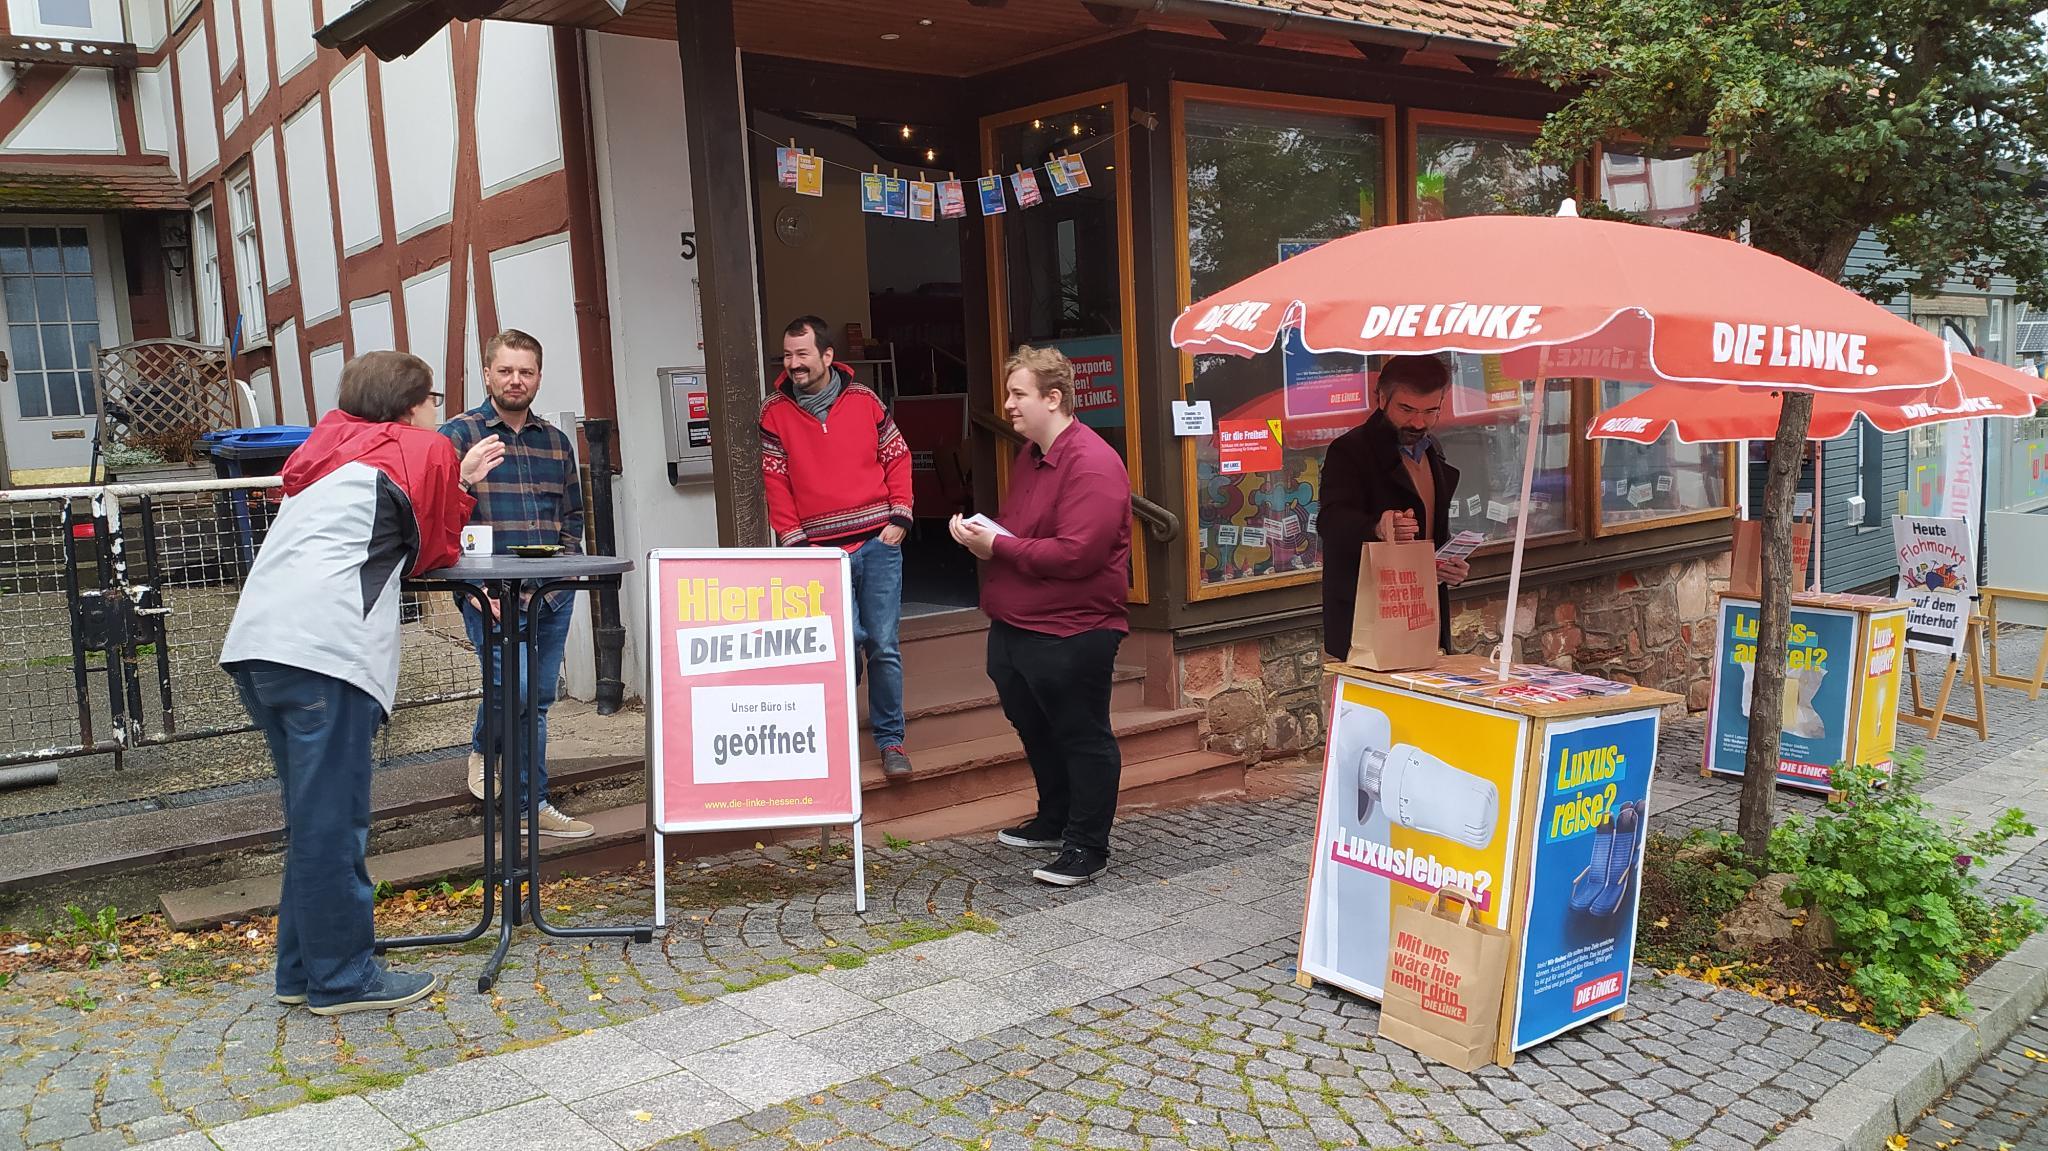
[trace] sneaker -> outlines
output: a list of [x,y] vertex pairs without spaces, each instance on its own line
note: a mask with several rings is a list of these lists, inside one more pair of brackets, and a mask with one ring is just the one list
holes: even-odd
[[468,755],[468,789],[474,798],[480,801],[484,799],[484,780],[485,762],[481,752],[473,751]]
[[539,804],[539,815],[538,824],[541,835],[566,839],[579,839],[591,837],[594,829],[591,824],[571,818],[557,809],[552,803],[544,801]]
[[424,999],[438,988],[438,977],[431,973],[401,973],[386,969],[377,981],[357,999],[323,1006],[312,1006],[308,1009],[315,1015],[332,1016],[368,1011],[400,1009]]
[[899,782],[910,778],[913,769],[911,762],[901,745],[893,745],[882,749],[882,770],[886,780],[890,782]]
[[1031,876],[1038,881],[1057,886],[1072,887],[1091,882],[1107,870],[1106,859],[1095,857],[1090,853],[1076,849],[1068,849],[1061,854],[1053,864],[1034,870]]
[[308,1001],[307,995],[303,993],[291,994],[279,993],[274,996],[277,1003],[284,1006],[304,1006]]
[[1046,832],[1035,822],[999,831],[996,838],[1000,844],[1023,849],[1055,849],[1063,846],[1063,840],[1058,834]]

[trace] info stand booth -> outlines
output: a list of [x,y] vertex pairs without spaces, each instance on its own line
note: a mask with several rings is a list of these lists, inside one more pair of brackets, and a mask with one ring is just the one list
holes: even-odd
[[1479,656],[1451,656],[1425,672],[1383,673],[1341,663],[1325,665],[1335,678],[1324,775],[1299,962],[1300,982],[1322,981],[1376,1001],[1382,998],[1394,941],[1390,927],[1395,905],[1421,907],[1444,885],[1476,891],[1475,920],[1509,932],[1509,962],[1494,1061],[1507,1066],[1517,1052],[1622,1008],[1627,1001],[1660,709],[1682,701],[1669,693],[1519,664],[1506,684]]
[[[1783,694],[1779,704],[1782,721],[1778,782],[1786,786],[1829,793],[1833,768],[1840,764],[1890,768],[1895,747],[1902,663],[1907,644],[1909,603],[1884,597],[1799,592],[1793,596]],[[1759,609],[1756,599],[1723,595],[1719,607],[1713,689],[1701,774],[1744,775]]]

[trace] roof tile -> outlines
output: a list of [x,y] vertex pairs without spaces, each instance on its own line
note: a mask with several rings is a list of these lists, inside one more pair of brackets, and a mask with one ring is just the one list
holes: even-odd
[[1458,37],[1500,45],[1512,44],[1526,19],[1518,13],[1515,0],[1237,0],[1253,7],[1347,20],[1384,27],[1413,30],[1420,33]]
[[186,189],[166,164],[72,165],[0,163],[0,210],[23,211],[46,210],[183,210],[189,207]]

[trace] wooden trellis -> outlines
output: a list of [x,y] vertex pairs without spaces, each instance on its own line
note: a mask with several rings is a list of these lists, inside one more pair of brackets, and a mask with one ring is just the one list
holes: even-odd
[[225,348],[162,338],[109,348],[98,353],[95,376],[99,395],[99,436],[102,453],[124,449],[154,451],[169,463],[193,457],[200,435],[241,425],[240,402]]

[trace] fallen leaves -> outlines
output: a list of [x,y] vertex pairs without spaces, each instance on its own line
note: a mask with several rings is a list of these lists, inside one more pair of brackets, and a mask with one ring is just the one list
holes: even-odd
[[1908,1137],[1903,1134],[1893,1134],[1886,1141],[1886,1146],[1892,1151],[1907,1151],[1908,1145]]
[[631,1117],[637,1122],[643,1123],[647,1123],[652,1121],[654,1117],[650,1112],[643,1110],[638,1110],[631,1113]]

